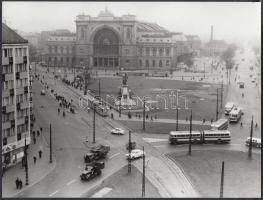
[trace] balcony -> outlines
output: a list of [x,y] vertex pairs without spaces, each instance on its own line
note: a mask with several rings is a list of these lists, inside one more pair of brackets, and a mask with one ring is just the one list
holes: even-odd
[[28,78],[28,72],[24,71],[22,72],[20,72],[20,77],[21,79]]
[[5,74],[2,74],[2,82],[5,82]]
[[20,125],[25,124],[25,118],[23,117],[19,118],[17,118],[17,126]]
[[2,57],[2,65],[8,65],[9,63],[9,58],[7,57]]
[[2,122],[2,130],[7,129],[11,127],[11,122],[9,121],[5,121],[7,122]]
[[14,111],[15,110],[15,106],[13,104],[11,105],[7,105],[6,108],[6,113],[9,113]]
[[10,74],[5,74],[5,81],[14,80],[14,76],[13,73],[8,73]]

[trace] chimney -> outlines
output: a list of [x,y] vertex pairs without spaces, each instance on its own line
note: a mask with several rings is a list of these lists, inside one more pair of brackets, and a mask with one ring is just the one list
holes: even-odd
[[211,25],[211,34],[210,41],[213,41],[213,25]]

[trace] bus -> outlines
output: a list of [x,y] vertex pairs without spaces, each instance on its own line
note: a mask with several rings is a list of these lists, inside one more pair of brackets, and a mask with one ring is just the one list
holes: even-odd
[[104,117],[108,116],[108,110],[106,106],[102,105],[96,105],[95,108],[96,114],[97,112],[100,116]]
[[235,105],[234,104],[233,102],[227,102],[227,104],[225,106],[225,115],[228,115],[231,111]]
[[229,115],[230,117],[229,118],[230,122],[237,122],[241,119],[242,113],[242,109],[240,107],[236,107],[232,109]]
[[[230,142],[231,140],[231,135],[230,131],[226,130],[206,130],[202,131],[192,131],[191,141],[194,143],[206,143],[213,142],[217,143]],[[170,144],[176,144],[189,143],[190,131],[171,131],[169,134],[169,140]]]
[[228,128],[228,123],[229,125],[228,120],[228,119],[223,118],[221,119],[217,120],[219,121],[214,122],[211,124],[212,130],[227,130]]

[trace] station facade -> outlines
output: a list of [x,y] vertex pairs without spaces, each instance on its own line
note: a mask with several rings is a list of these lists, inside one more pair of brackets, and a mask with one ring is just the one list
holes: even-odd
[[[198,52],[201,47],[201,42],[198,36],[192,37],[187,37],[182,33],[169,32],[169,31],[155,23],[144,22],[136,20],[136,16],[128,14],[116,17],[106,9],[101,11],[97,17],[92,17],[88,15],[78,15],[75,20],[76,26],[76,35],[68,35],[52,36],[48,39],[47,44],[48,52],[46,60],[49,66],[80,67],[119,69],[171,69],[176,67],[178,56],[185,54]],[[195,39],[194,43],[199,45],[191,45]]]

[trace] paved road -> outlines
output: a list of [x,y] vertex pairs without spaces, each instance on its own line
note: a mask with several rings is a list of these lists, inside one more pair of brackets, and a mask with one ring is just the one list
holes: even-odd
[[[80,109],[77,115],[67,114],[65,120],[57,114],[58,104],[51,95],[40,96],[39,92],[42,86],[35,81],[33,86],[34,96],[34,105],[38,107],[38,111],[36,115],[37,120],[41,120],[45,124],[43,128],[48,128],[50,122],[52,122],[54,154],[57,162],[56,168],[45,178],[35,185],[17,196],[18,197],[76,197],[83,196],[88,190],[97,185],[105,178],[119,169],[126,164],[125,154],[126,152],[124,144],[128,142],[128,134],[121,136],[117,136],[109,134],[109,130],[113,127],[120,126],[116,121],[108,120],[97,117],[96,122],[96,139],[97,143],[109,144],[111,148],[102,177],[87,183],[84,183],[79,180],[79,176],[84,166],[83,159],[83,155],[87,150],[86,146],[92,145],[90,144],[86,145],[83,143],[87,135],[91,141],[92,135],[92,114],[88,114]],[[171,170],[175,167],[170,163],[162,165],[163,170],[157,174],[155,164],[146,176],[152,180],[157,184],[162,196],[167,197],[193,197],[198,195],[178,167],[177,171]],[[132,139],[137,142],[139,149],[144,145],[148,160],[153,159],[158,163],[167,163],[167,160],[147,142],[143,141],[140,134],[133,133]],[[54,83],[54,79],[49,79],[46,74],[44,80],[51,84],[64,96],[74,100],[75,104],[79,98],[70,90],[59,82]],[[173,181],[168,183],[163,177],[168,177]],[[172,190],[175,186],[178,190]],[[134,164],[142,162],[139,160]],[[170,188],[166,189],[169,183]],[[48,141],[50,137],[46,136]],[[127,133],[129,131],[125,129]]]

